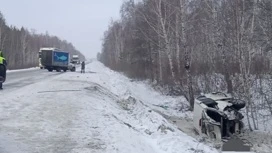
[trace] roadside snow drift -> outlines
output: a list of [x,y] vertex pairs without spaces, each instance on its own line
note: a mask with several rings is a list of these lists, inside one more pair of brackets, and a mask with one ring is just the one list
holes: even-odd
[[13,93],[4,90],[0,92],[1,97],[0,114],[0,152],[7,153],[32,153],[36,152],[43,153],[128,153],[193,153],[197,152],[206,153],[214,153],[218,151],[197,141],[193,138],[183,133],[154,110],[154,108],[170,115],[183,116],[187,115],[176,111],[169,111],[157,106],[164,105],[174,107],[185,99],[163,96],[144,83],[134,82],[119,73],[110,70],[97,61],[93,61],[92,63],[86,66],[86,73],[84,74],[70,72],[47,79],[37,83],[26,86],[17,90]]
[[40,68],[34,67],[32,68],[23,69],[13,70],[7,70],[7,74],[8,73],[20,72],[27,71],[36,70]]

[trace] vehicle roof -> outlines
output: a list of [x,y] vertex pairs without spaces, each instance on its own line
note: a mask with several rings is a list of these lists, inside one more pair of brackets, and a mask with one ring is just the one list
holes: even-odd
[[60,50],[58,48],[50,47],[52,48],[48,47],[44,47],[46,48],[40,48],[40,52],[42,50]]
[[205,104],[206,105],[217,104],[213,99],[205,97],[206,96],[202,96],[197,98],[200,102],[201,103]]
[[216,94],[212,93],[210,94],[206,94],[198,97],[196,102],[200,104],[202,103],[206,105],[208,107],[212,107],[210,106],[217,105],[219,109],[219,110],[223,110],[228,106],[232,105],[233,104],[229,103],[229,100],[233,99],[232,98],[231,96],[222,94]]
[[232,96],[228,95],[216,94],[210,93],[212,94],[206,94],[204,95],[208,98],[210,98],[216,101],[219,100],[225,100],[232,99]]

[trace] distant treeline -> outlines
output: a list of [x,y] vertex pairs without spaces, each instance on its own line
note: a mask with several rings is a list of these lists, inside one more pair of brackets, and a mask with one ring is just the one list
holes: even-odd
[[8,69],[16,69],[33,67],[38,66],[38,52],[41,47],[55,47],[69,52],[72,54],[78,54],[81,59],[85,60],[84,55],[74,47],[72,43],[67,42],[66,40],[62,40],[56,36],[50,36],[48,33],[44,34],[36,34],[34,30],[29,30],[23,27],[19,29],[13,26],[8,26],[2,13],[0,11],[0,49],[3,51],[8,63]]

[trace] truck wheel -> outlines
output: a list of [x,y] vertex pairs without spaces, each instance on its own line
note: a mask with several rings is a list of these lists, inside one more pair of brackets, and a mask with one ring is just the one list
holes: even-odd
[[58,69],[55,71],[60,72],[61,72],[61,69]]
[[52,72],[54,70],[52,69],[48,69],[49,72]]
[[65,72],[68,70],[66,69],[62,70]]

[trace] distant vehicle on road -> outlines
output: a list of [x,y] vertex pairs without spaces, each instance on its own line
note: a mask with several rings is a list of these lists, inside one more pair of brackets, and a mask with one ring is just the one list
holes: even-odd
[[70,71],[75,72],[76,70],[76,65],[72,63],[69,63],[68,68]]
[[68,70],[75,71],[75,67],[73,66],[69,63],[70,55],[68,52],[62,51],[60,49],[54,48],[41,48],[40,51],[40,58],[41,68],[44,68],[51,72],[54,70],[55,70],[58,72],[60,72],[62,69],[65,73]]
[[72,55],[71,63],[76,64],[80,64],[80,62],[79,55]]

